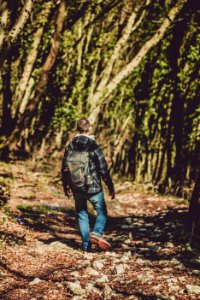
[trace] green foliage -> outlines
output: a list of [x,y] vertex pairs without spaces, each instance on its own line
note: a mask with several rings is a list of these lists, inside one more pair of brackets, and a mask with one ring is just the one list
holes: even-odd
[[4,206],[3,204],[2,211],[4,214],[5,214],[2,221],[4,222],[8,219],[11,218],[12,214],[10,208],[6,203]]
[[30,213],[31,217],[33,213],[34,214],[46,215],[50,212],[58,213],[59,214],[61,212],[65,212],[65,208],[59,206],[53,205],[31,205],[21,204],[17,206],[17,210],[18,208],[21,212],[26,213],[27,218]]
[[53,118],[52,123],[55,128],[68,130],[74,126],[74,124],[78,118],[76,106],[73,106],[75,105],[68,103],[66,103],[60,107],[58,107],[55,109],[55,113]]

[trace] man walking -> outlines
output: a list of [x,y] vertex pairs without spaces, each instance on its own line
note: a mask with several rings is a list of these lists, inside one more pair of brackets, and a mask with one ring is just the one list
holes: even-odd
[[[83,118],[78,121],[77,126],[78,134],[73,139],[71,143],[66,147],[62,164],[62,180],[64,191],[66,196],[69,197],[70,191],[72,192],[76,208],[79,227],[82,239],[82,247],[84,251],[90,251],[92,243],[97,244],[102,249],[107,250],[111,247],[110,245],[103,236],[103,234],[107,219],[107,210],[102,187],[101,180],[102,178],[108,188],[112,200],[115,198],[114,186],[108,170],[107,164],[101,149],[94,140],[94,137],[89,135],[91,126],[89,120]],[[90,230],[87,206],[87,200],[90,201],[97,215],[92,233],[90,235]]]

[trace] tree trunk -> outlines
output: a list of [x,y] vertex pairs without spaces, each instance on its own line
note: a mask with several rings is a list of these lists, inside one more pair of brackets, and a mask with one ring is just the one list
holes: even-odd
[[23,9],[18,19],[15,23],[13,27],[9,33],[7,38],[6,40],[8,44],[13,44],[17,38],[27,21],[31,12],[33,5],[33,0],[27,0],[24,5]]
[[40,44],[44,28],[40,27],[41,28],[38,28],[34,34],[33,38],[33,42],[31,46],[31,49],[27,57],[22,75],[17,86],[14,97],[14,102],[16,107],[15,110],[15,118],[17,118],[19,112],[23,113],[26,106],[26,101],[24,101],[24,95],[26,91],[27,87],[33,67],[37,57],[39,44]]
[[[32,101],[28,105],[24,113],[18,123],[16,128],[12,134],[9,138],[7,144],[10,150],[14,149],[22,131],[30,126],[33,118],[36,115],[41,96],[45,89],[48,80],[48,76],[50,71],[55,63],[60,43],[60,39],[64,21],[65,17],[65,0],[62,0],[60,3],[57,19],[56,24],[56,28],[52,38],[52,44],[49,53],[43,66],[42,67],[40,77],[36,87],[35,93]],[[3,145],[3,147],[7,145]]]
[[88,102],[93,110],[94,106],[95,108],[96,99],[98,99],[102,92],[102,89],[104,89],[110,77],[115,60],[119,57],[121,49],[126,43],[133,29],[133,27],[137,14],[135,10],[130,16],[126,25],[122,33],[122,37],[120,38],[116,44],[112,54],[111,56],[108,60],[104,69],[102,72],[100,81],[96,89],[96,92],[94,96],[90,99],[88,99]]
[[1,123],[0,134],[4,136],[6,136],[10,134],[13,128],[13,121],[11,113],[12,101],[11,80],[11,62],[12,58],[10,54],[7,60],[7,62],[6,68],[2,76],[2,80],[3,98],[2,117]]
[[2,51],[0,55],[0,69],[2,68],[4,61],[8,54],[13,44],[16,40],[23,28],[27,21],[32,10],[33,4],[33,0],[26,0],[25,4],[19,17],[5,39],[4,40],[2,46]]
[[[45,24],[48,22],[48,18],[51,11],[51,6],[49,1],[48,3],[46,3],[45,7],[41,12],[39,16],[39,20],[40,19],[40,15],[43,20],[45,17],[45,22],[38,28],[36,30],[33,35],[33,38],[29,53],[28,54],[25,63],[22,75],[17,86],[15,90],[15,93],[13,97],[13,101],[15,106],[15,118],[17,121],[18,113],[23,114],[25,110],[28,100],[32,90],[33,84],[33,79],[30,79],[31,74],[33,70],[37,57],[44,29]],[[36,25],[37,27],[37,22]]]
[[[185,43],[186,35],[188,27],[192,14],[187,12],[193,9],[191,1],[189,1],[183,10],[183,17],[181,21],[174,27],[173,32],[173,36],[169,50],[170,57],[169,62],[171,66],[171,73],[173,93],[171,112],[169,123],[171,126],[172,131],[174,135],[175,155],[174,167],[173,172],[173,181],[181,187],[185,176],[185,170],[184,147],[184,135],[183,128],[184,130],[185,104],[185,96],[181,96],[180,84],[180,80],[178,76],[180,67],[178,61],[181,54],[181,49]],[[182,192],[180,188],[179,192],[181,197]],[[173,143],[171,147],[171,153],[172,151],[173,145]]]
[[1,11],[2,9],[0,20],[0,53],[2,52],[2,48],[4,40],[6,33],[7,26],[9,17],[9,12],[6,1],[5,1],[1,4]]
[[200,220],[200,168],[199,170],[196,181],[191,198],[189,207],[187,225],[189,230],[190,229],[191,229],[193,222],[198,221],[199,218]]

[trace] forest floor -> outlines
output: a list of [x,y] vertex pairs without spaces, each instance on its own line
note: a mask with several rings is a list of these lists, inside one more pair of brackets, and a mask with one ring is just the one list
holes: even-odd
[[[162,299],[177,300],[200,299],[200,250],[196,247],[191,248],[189,241],[189,235],[185,233],[184,226],[188,205],[183,199],[151,193],[141,189],[137,189],[130,182],[124,182],[116,185],[117,194],[115,200],[111,200],[107,197],[108,212],[109,216],[105,234],[112,245],[111,251],[104,252],[94,247],[91,253],[83,253],[80,248],[81,242],[76,222],[73,200],[64,198],[61,184],[59,180],[59,166],[46,165],[20,161],[16,161],[11,164],[5,163],[0,163],[0,195],[3,200],[8,199],[8,203],[1,208],[0,217],[0,299],[9,300],[29,300],[106,299]],[[94,221],[94,215],[91,207],[88,208],[91,213],[91,227]]]

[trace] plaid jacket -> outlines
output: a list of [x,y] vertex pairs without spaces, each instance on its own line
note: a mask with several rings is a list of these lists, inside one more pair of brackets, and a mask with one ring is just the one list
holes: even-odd
[[[88,151],[89,155],[89,165],[90,173],[92,177],[92,184],[89,186],[88,193],[97,193],[101,191],[102,191],[102,187],[101,180],[102,178],[109,190],[110,194],[113,193],[114,189],[113,183],[108,169],[107,163],[101,149],[100,148],[93,139],[88,136],[84,135],[79,135],[75,137],[74,137],[72,141],[73,148],[79,151]],[[67,178],[67,175],[65,171],[66,169],[66,159],[67,153],[71,150],[71,146],[70,144],[66,147],[62,162],[62,181],[64,190],[71,188]]]

